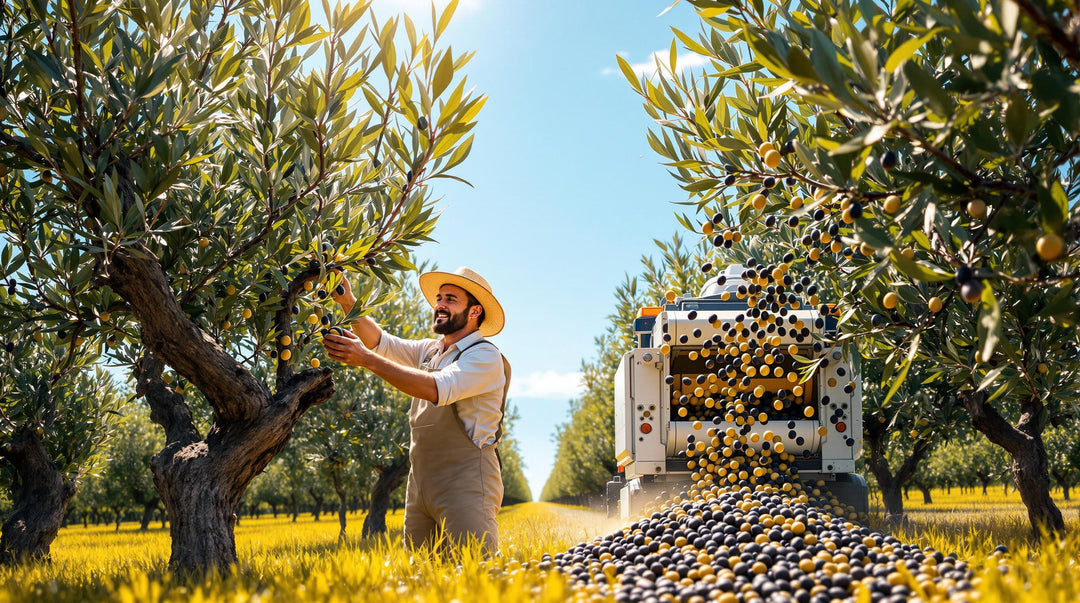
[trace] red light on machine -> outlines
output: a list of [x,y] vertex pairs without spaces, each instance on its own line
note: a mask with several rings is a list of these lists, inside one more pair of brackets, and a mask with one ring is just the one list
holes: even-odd
[[650,307],[641,307],[638,312],[637,317],[646,317],[657,316],[663,311],[663,307]]
[[838,422],[836,425],[836,428],[838,432],[842,433],[846,431],[847,427],[846,423],[842,422]]
[[645,434],[649,434],[651,432],[652,428],[651,424],[647,423],[643,423],[640,427],[640,431]]
[[624,473],[625,469],[623,465],[619,465],[618,468],[617,473]]

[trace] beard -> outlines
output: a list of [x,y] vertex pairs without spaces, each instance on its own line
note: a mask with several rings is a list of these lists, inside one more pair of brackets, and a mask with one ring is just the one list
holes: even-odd
[[[449,313],[444,314],[437,312],[433,315],[433,331],[437,334],[444,335],[453,333],[465,327],[467,323],[467,309],[457,314]],[[448,315],[444,322],[438,322],[438,318]]]

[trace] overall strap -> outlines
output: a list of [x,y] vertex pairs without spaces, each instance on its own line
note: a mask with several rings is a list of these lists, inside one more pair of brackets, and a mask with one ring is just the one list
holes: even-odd
[[[505,380],[500,410],[501,416],[495,435],[495,441],[493,446],[497,446],[503,435],[503,422],[502,418],[505,414],[507,396],[510,384],[511,374],[511,367],[507,359],[500,351],[500,356],[502,361]],[[471,344],[458,352],[454,359],[454,363],[461,357],[464,352],[479,344],[487,343],[498,349],[495,343],[482,339]],[[453,406],[455,415],[459,414],[456,405]],[[495,452],[498,454],[497,447]]]

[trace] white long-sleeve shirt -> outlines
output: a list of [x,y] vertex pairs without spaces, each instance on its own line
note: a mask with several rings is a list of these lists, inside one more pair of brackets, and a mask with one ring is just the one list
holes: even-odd
[[[386,358],[403,365],[419,368],[430,357],[429,369],[435,380],[438,393],[437,406],[457,405],[458,415],[467,433],[479,448],[493,444],[502,415],[502,398],[505,381],[501,353],[494,345],[482,344],[468,347],[484,338],[476,330],[445,350],[440,339],[407,340],[388,334],[384,330],[375,351]],[[458,351],[470,348],[455,362]]]

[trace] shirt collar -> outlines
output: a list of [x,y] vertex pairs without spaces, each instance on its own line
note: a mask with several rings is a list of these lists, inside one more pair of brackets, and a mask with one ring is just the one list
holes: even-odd
[[446,352],[450,349],[454,349],[463,350],[470,345],[481,340],[482,336],[478,328],[477,329],[448,348],[444,348],[444,352]]

